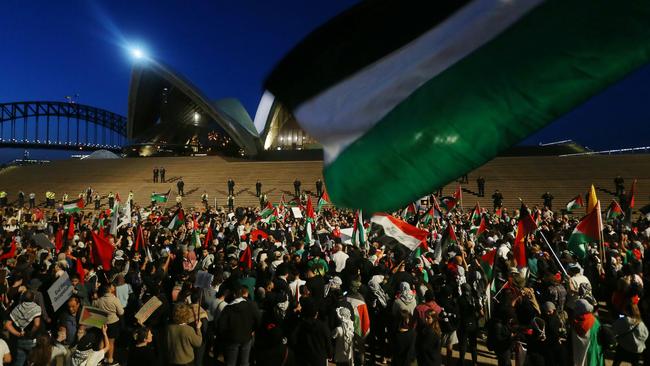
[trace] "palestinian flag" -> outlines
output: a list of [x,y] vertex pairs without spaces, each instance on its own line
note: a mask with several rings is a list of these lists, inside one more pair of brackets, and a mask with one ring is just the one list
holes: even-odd
[[264,209],[260,212],[259,216],[263,219],[265,219],[272,215],[274,213],[275,209],[275,207],[269,202],[267,202],[267,204]]
[[442,208],[448,212],[452,210],[457,204],[457,200],[456,199],[452,197],[447,196],[442,198],[441,197]]
[[498,207],[495,211],[495,216],[501,219],[503,218],[503,209],[502,207]]
[[462,189],[460,184],[459,184],[456,191],[455,191],[452,196],[456,201],[457,202],[462,205]]
[[284,217],[286,208],[285,207],[285,198],[284,193],[281,197],[281,200],[278,206],[278,217]]
[[588,193],[588,200],[587,204],[586,213],[589,214],[595,207],[598,201],[594,185],[592,184]]
[[477,202],[474,209],[472,213],[471,219],[470,221],[472,225],[479,225],[481,220],[481,209],[479,203]]
[[154,202],[162,203],[167,202],[171,191],[171,189],[167,191],[169,192],[163,193],[152,193],[151,197],[151,201]]
[[64,212],[70,213],[71,212],[77,212],[84,208],[85,206],[84,200],[82,198],[72,201],[68,201],[63,203],[63,208]]
[[363,223],[363,219],[362,210],[358,210],[355,212],[354,219],[352,236],[351,240],[353,245],[360,247],[364,247],[366,243],[366,231]]
[[485,217],[481,217],[481,218],[480,222],[478,226],[474,226],[471,228],[471,232],[475,234],[476,238],[478,238],[482,236],[487,230],[487,225],[485,219]]
[[185,220],[184,213],[182,209],[179,209],[168,226],[169,231],[170,230],[174,230],[178,228],[182,225],[184,224]]
[[513,247],[513,251],[514,257],[517,263],[517,267],[521,269],[522,268],[527,267],[526,244],[526,239],[528,235],[532,233],[537,229],[537,225],[535,222],[526,205],[522,201],[515,240]]
[[403,210],[401,214],[401,218],[404,220],[408,220],[412,218],[416,215],[417,211],[416,205],[412,202],[405,208]]
[[423,218],[423,222],[425,225],[429,225],[435,218],[439,219],[443,216],[442,215],[436,201],[436,203],[432,206],[431,206],[424,216]]
[[379,0],[359,3],[313,31],[278,64],[264,84],[270,96],[290,109],[303,129],[321,143],[324,149],[324,177],[332,199],[338,206],[360,208],[367,212],[392,211],[482,165],[504,150],[522,140],[650,61],[650,2],[645,1],[541,0],[484,1],[480,0],[409,2],[408,6],[396,6],[394,1]]
[[317,211],[319,211],[320,212],[323,206],[330,203],[331,202],[328,194],[326,190],[324,190],[321,196],[318,201],[317,207]]
[[429,234],[428,232],[411,225],[395,217],[385,213],[377,213],[371,218],[371,222],[376,224],[382,227],[385,235],[392,238],[411,251],[413,251],[421,245],[427,238]]
[[447,251],[450,246],[456,245],[458,244],[458,240],[453,226],[449,221],[441,239],[441,252],[444,253]]
[[634,208],[635,204],[635,200],[636,186],[637,181],[638,180],[634,179],[631,186],[630,190],[628,193],[627,201],[628,203],[628,207],[630,208]]
[[87,306],[83,306],[80,317],[79,324],[95,327],[101,329],[103,325],[107,323],[109,314],[108,312],[95,307]]
[[575,209],[581,208],[585,206],[583,200],[582,195],[577,195],[577,196],[573,198],[570,202],[567,203],[566,207],[566,211],[570,213],[571,212]]
[[568,249],[579,258],[583,259],[586,255],[586,247],[589,243],[598,242],[600,239],[600,235],[602,231],[602,222],[601,217],[600,202],[597,202],[594,210],[593,210],[582,219],[575,228],[568,241]]
[[272,213],[265,217],[260,220],[261,221],[267,224],[269,224],[278,220],[279,216],[279,214],[277,208],[273,207]]
[[482,268],[487,278],[488,284],[492,280],[493,276],[493,272],[494,264],[496,257],[497,250],[498,249],[494,248],[481,256],[479,261]]
[[621,216],[624,216],[624,213],[620,205],[616,200],[612,200],[612,201],[608,208],[606,212],[606,220],[609,221],[613,220]]

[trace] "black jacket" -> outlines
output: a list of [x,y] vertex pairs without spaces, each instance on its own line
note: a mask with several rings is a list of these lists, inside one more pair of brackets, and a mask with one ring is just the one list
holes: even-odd
[[292,336],[292,343],[294,347],[297,363],[301,365],[313,366],[326,364],[327,358],[331,356],[333,352],[333,348],[330,339],[330,331],[325,322],[315,319],[305,319],[300,322]]
[[257,308],[254,303],[247,301],[242,301],[235,304],[227,305],[223,310],[219,318],[217,326],[217,333],[221,340],[231,343],[244,343],[250,340],[252,336],[252,332],[260,325],[261,316]]

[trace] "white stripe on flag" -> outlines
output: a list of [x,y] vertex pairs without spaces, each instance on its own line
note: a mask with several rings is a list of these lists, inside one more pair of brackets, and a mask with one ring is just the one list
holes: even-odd
[[340,152],[369,130],[387,114],[421,86],[494,38],[543,1],[544,0],[474,0],[446,20],[408,44],[363,69],[298,106],[294,114],[304,129],[322,143],[324,150],[324,159],[326,164],[334,160]]
[[420,244],[422,240],[409,235],[401,230],[398,226],[393,223],[388,216],[380,215],[375,215],[371,218],[371,222],[372,222],[382,227],[385,235],[391,237],[396,240],[400,243],[408,248],[412,251],[416,249]]

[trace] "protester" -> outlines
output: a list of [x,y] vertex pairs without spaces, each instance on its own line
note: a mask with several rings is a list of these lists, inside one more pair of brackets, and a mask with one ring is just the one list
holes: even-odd
[[[600,365],[607,356],[618,362],[638,363],[647,353],[647,312],[650,303],[644,287],[648,274],[649,223],[645,215],[637,219],[605,218],[602,245],[598,238],[575,245],[571,236],[580,220],[552,211],[552,207],[533,207],[529,212],[535,228],[521,236],[519,221],[526,218],[525,206],[510,216],[500,201],[494,213],[484,209],[475,213],[447,207],[428,218],[433,199],[418,208],[391,213],[427,234],[416,249],[389,235],[379,224],[357,221],[355,212],[328,206],[316,208],[312,201],[318,198],[306,190],[290,202],[271,203],[273,213],[264,207],[235,207],[233,179],[226,208],[212,206],[204,199],[201,207],[158,205],[143,207],[114,199],[111,212],[24,209],[20,216],[10,202],[0,213],[4,223],[0,235],[0,298],[5,308],[5,329],[11,337],[0,352],[6,364],[12,357],[15,365],[42,364],[67,356],[73,365],[140,363],[206,366],[224,361],[226,365],[324,365],[328,362],[344,365],[377,363],[440,365],[444,347],[445,365],[483,362],[480,349],[487,349],[499,365],[511,365],[513,360],[528,365]],[[47,290],[66,274],[70,281],[70,296],[60,301],[55,309]],[[107,312],[105,336],[99,328],[84,326],[84,306]],[[295,218],[288,206],[295,206],[305,217]],[[364,228],[353,240],[343,233],[354,231]],[[484,220],[483,230],[475,225]],[[44,234],[46,242],[36,240]]]

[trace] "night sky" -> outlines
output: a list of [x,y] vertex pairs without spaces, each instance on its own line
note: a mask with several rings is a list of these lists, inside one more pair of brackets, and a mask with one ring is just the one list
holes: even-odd
[[[286,52],[310,31],[355,2],[351,0],[276,1],[168,0],[145,1],[107,0],[25,1],[9,0],[3,2],[0,12],[0,102],[32,100],[63,100],[66,95],[80,94],[77,101],[126,115],[129,78],[133,60],[129,52],[129,47],[141,47],[151,57],[168,65],[188,79],[212,99],[235,97],[241,100],[253,118],[262,92],[262,83],[266,75]],[[573,139],[594,149],[606,149],[650,145],[650,66],[639,70],[524,142],[530,144],[567,139]]]

